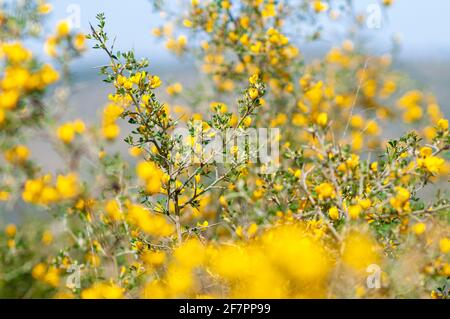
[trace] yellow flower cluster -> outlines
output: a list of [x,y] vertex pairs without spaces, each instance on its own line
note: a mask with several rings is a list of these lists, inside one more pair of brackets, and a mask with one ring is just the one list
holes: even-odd
[[22,195],[23,201],[31,203],[45,205],[53,204],[58,202],[75,198],[81,192],[81,186],[79,185],[78,176],[72,173],[67,175],[58,175],[55,184],[52,183],[52,175],[46,175],[39,178],[26,181]]
[[59,75],[50,65],[46,64],[34,71],[31,70],[32,60],[32,53],[28,50],[19,42],[3,43],[0,46],[0,59],[5,59],[6,65],[0,79],[0,124],[4,121],[5,111],[12,110],[16,108],[19,103],[21,97],[31,92],[42,90],[59,79]]
[[[312,236],[304,224],[278,226],[265,231],[262,235],[247,242],[235,245],[203,245],[197,240],[192,239],[185,242],[174,251],[165,274],[161,279],[150,281],[141,293],[144,298],[179,298],[203,295],[200,280],[204,281],[201,269],[206,271],[205,275],[211,279],[219,279],[218,283],[211,285],[207,296],[215,298],[229,297],[234,298],[310,298],[325,297],[328,293],[327,286],[336,262],[342,263],[358,273],[364,273],[368,265],[381,262],[379,247],[368,234],[353,231],[347,236],[342,244],[342,255],[336,260],[332,260],[328,245]],[[151,259],[156,261],[148,271],[157,271],[165,258],[159,255]],[[222,287],[223,283],[227,288],[225,293]]]
[[60,275],[61,271],[57,268],[53,266],[48,266],[43,263],[39,263],[33,267],[31,274],[35,279],[43,282],[44,283],[54,287],[58,287],[60,280]]
[[324,200],[330,198],[334,198],[336,195],[335,191],[333,187],[330,183],[321,183],[320,185],[316,186],[315,191],[317,192],[319,200]]
[[53,57],[57,57],[59,54],[58,50],[58,46],[61,46],[63,42],[66,42],[78,52],[83,52],[86,48],[86,39],[84,34],[79,33],[72,35],[71,30],[70,21],[64,20],[57,23],[55,34],[49,37],[46,41],[44,47],[45,51],[49,56]]
[[148,234],[157,237],[165,237],[169,236],[173,234],[174,230],[173,224],[168,223],[167,219],[164,216],[153,213],[141,206],[140,205],[130,204],[127,209],[127,220],[132,224],[138,227],[137,228]]
[[142,161],[138,163],[136,168],[136,172],[138,176],[145,184],[145,189],[147,193],[151,195],[156,194],[162,192],[163,181],[165,177],[164,172],[153,162]]
[[417,161],[419,167],[424,168],[432,174],[437,174],[443,166],[445,162],[443,159],[432,155],[433,151],[430,147],[423,147],[420,151],[420,156]]
[[407,213],[411,211],[409,199],[410,199],[410,192],[405,188],[399,186],[395,188],[396,192],[396,196],[390,199],[390,203],[394,209],[396,209],[399,213],[403,212]]
[[76,135],[80,135],[84,133],[86,128],[84,122],[81,120],[76,120],[74,121],[65,123],[57,128],[57,132],[56,133],[58,138],[63,142],[67,144],[72,143]]
[[116,104],[109,104],[103,109],[102,122],[102,133],[105,139],[110,140],[114,140],[120,133],[120,128],[117,122],[118,119],[123,112],[123,108]]
[[22,164],[28,160],[30,155],[30,150],[24,145],[17,145],[7,150],[4,154],[5,160],[12,164]]

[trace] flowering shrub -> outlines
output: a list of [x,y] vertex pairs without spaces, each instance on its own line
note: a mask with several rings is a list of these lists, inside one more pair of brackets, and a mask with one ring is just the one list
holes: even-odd
[[[42,22],[52,7],[43,1],[28,1],[25,5],[3,4],[0,13],[0,148],[3,157],[0,169],[0,203],[4,220],[15,211],[29,212],[21,223],[5,225],[0,233],[0,297],[111,298],[228,298],[337,298],[448,297],[450,239],[448,194],[440,190],[448,175],[449,126],[432,94],[412,87],[406,76],[392,68],[390,55],[371,56],[349,39],[329,51],[323,58],[308,62],[288,34],[300,29],[295,36],[313,41],[321,37],[321,19],[330,19],[334,25],[350,14],[352,1],[275,1],[269,0],[193,1],[173,10],[171,2],[153,1],[154,9],[166,12],[167,24],[153,30],[153,35],[165,39],[167,49],[179,56],[191,54],[201,62],[202,82],[192,88],[179,82],[167,83],[153,72],[146,59],[137,59],[133,51],[117,51],[108,35],[105,15],[99,14],[88,35],[74,32],[67,21],[59,22],[55,32],[45,40],[45,50],[54,64],[44,64],[25,44],[29,37],[42,37]],[[62,122],[61,115],[71,103],[67,98],[70,87],[70,62],[87,50],[86,37],[95,49],[102,51],[107,62],[100,72],[112,90],[98,124],[88,125],[79,119]],[[280,128],[272,138],[279,147],[278,157],[266,162],[251,161],[255,146],[250,142],[232,143],[252,128]],[[37,135],[44,137],[64,160],[64,167],[55,174],[46,172],[32,157],[29,145]],[[118,142],[124,120],[131,128],[125,139],[134,162],[106,147]],[[401,121],[410,127],[407,134],[387,141],[382,130]],[[217,135],[229,137],[219,148],[209,148]],[[363,16],[347,22],[357,29],[362,27]],[[392,1],[381,2],[387,8]]]

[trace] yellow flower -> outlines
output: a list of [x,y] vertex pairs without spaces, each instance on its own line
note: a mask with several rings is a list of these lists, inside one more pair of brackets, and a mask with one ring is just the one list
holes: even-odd
[[160,192],[162,184],[163,174],[162,170],[153,162],[140,161],[137,166],[136,171],[137,175],[145,182],[146,186],[146,192],[149,194],[154,194]]
[[70,26],[68,21],[64,20],[65,21],[61,21],[57,24],[56,33],[59,38],[66,37],[70,32]]
[[0,128],[5,121],[6,117],[6,116],[5,112],[0,108]]
[[162,251],[147,251],[143,253],[142,253],[140,257],[143,262],[149,267],[153,267],[163,265],[166,260],[166,254]]
[[7,90],[9,91],[4,91],[0,92],[0,109],[11,110],[16,108],[19,101],[20,95],[18,91],[14,90]]
[[264,18],[268,18],[272,17],[276,15],[276,9],[275,4],[271,3],[269,3],[264,7],[262,11],[262,15]]
[[410,197],[410,192],[406,189],[402,187],[396,187],[396,189],[397,193],[396,198],[402,202],[406,202]]
[[9,192],[5,191],[0,191],[0,202],[3,201],[7,201],[9,200],[11,196]]
[[117,201],[113,199],[108,201],[107,202],[105,205],[105,211],[112,220],[117,221],[122,219],[123,217],[123,213]]
[[209,104],[211,105],[210,106],[212,111],[222,113],[222,114],[227,112],[228,108],[226,104],[225,103],[217,102],[213,102]]
[[6,161],[7,161],[12,164],[21,164],[28,160],[30,153],[29,149],[24,145],[17,145],[10,149],[5,152],[4,156]]
[[360,115],[354,115],[353,117],[352,115],[350,122],[351,126],[357,129],[362,129],[364,125],[364,120],[362,116]]
[[445,254],[449,253],[450,251],[450,238],[442,238],[439,242],[440,251]]
[[351,170],[356,168],[359,164],[359,156],[355,154],[351,154],[350,158],[346,160],[346,164],[349,169]]
[[170,95],[175,95],[181,93],[183,89],[183,86],[178,82],[175,83],[167,87],[166,92]]
[[419,152],[420,156],[425,158],[431,155],[432,155],[432,149],[429,147],[422,147]]
[[328,121],[328,115],[325,113],[323,112],[319,114],[316,119],[316,123],[321,126],[324,127],[327,125]]
[[334,220],[338,220],[339,218],[339,212],[337,207],[335,206],[334,206],[330,208],[328,212],[331,219]]
[[319,199],[321,200],[329,198],[333,198],[336,196],[335,191],[332,185],[328,183],[323,183],[317,186],[316,186],[315,190],[318,194]]
[[365,210],[369,208],[370,208],[372,203],[370,199],[360,199],[358,203],[361,208]]
[[321,11],[326,11],[328,9],[328,5],[327,4],[317,0],[318,1],[313,1],[312,5],[315,12],[318,13],[323,12]]
[[41,278],[42,282],[43,282],[51,286],[56,287],[59,285],[60,275],[60,270],[53,266],[49,266],[47,270],[43,277]]
[[85,289],[81,292],[81,298],[84,299],[119,299],[123,298],[123,288],[111,283],[96,283],[89,288]]
[[63,175],[59,175],[57,178],[56,185],[56,189],[62,199],[70,199],[78,195],[80,190],[80,187],[78,183],[78,179],[77,175],[72,173],[73,174]]
[[86,49],[86,45],[85,44],[86,40],[86,36],[84,34],[80,33],[75,36],[73,41],[75,49],[79,51],[82,51]]
[[448,130],[449,126],[449,123],[447,119],[439,119],[437,123],[438,128],[441,128],[439,129],[446,131],[444,130]]
[[247,232],[247,234],[249,237],[253,237],[256,233],[258,229],[258,226],[254,223],[253,223],[248,227]]
[[158,87],[162,84],[162,82],[160,78],[158,76],[154,75],[155,76],[150,76],[149,79],[150,80],[149,85],[151,89],[154,89]]
[[12,224],[8,224],[5,228],[5,235],[6,233],[7,237],[13,238],[11,237],[15,237],[17,230],[17,229],[16,225]]
[[79,135],[85,132],[85,125],[83,121],[79,120],[75,121],[66,123],[58,127],[58,128],[56,133],[58,138],[64,143],[68,144],[72,142],[77,134]]
[[73,140],[75,136],[75,131],[72,125],[70,124],[64,124],[57,129],[57,135],[59,139],[65,143],[71,143]]
[[396,192],[396,196],[390,199],[390,203],[393,207],[395,209],[400,212],[410,212],[411,209],[409,204],[410,192],[406,189],[402,187],[397,187],[395,188]]
[[348,213],[351,219],[357,219],[359,216],[361,212],[361,206],[357,205],[350,205],[348,208]]
[[32,270],[32,274],[33,278],[39,280],[43,278],[46,272],[46,265],[42,263],[38,263],[38,264],[34,266]]
[[412,230],[415,234],[420,235],[424,233],[426,229],[426,225],[423,223],[417,223],[413,225]]
[[444,159],[434,156],[429,156],[423,159],[418,159],[417,162],[419,166],[419,167],[424,168],[430,172],[430,173],[435,174],[439,173],[439,172],[445,163]]
[[102,133],[104,138],[108,140],[114,140],[120,133],[120,127],[116,124],[109,124],[102,127]]
[[245,127],[249,127],[251,125],[252,121],[252,119],[248,116],[244,118],[242,122],[243,126]]
[[257,73],[253,74],[249,79],[249,81],[251,84],[255,84],[257,83],[259,79],[259,75]]
[[128,151],[130,155],[134,157],[138,157],[142,154],[143,150],[139,147],[135,146],[133,147],[131,147]]
[[254,99],[258,98],[259,94],[258,90],[255,88],[250,88],[248,91],[248,93],[251,99],[256,100]]
[[56,57],[57,55],[57,51],[58,39],[54,37],[49,37],[44,44],[44,50],[47,55],[51,57]]
[[38,13],[45,15],[51,12],[53,8],[53,6],[51,4],[47,3],[41,3],[38,7]]
[[4,55],[11,63],[16,65],[30,60],[32,57],[32,53],[21,44],[22,43],[17,42],[14,42],[10,43],[6,43],[0,44],[0,55],[4,54]]
[[51,231],[46,230],[43,234],[41,240],[41,241],[44,245],[49,246],[53,241],[53,235]]
[[165,217],[152,213],[140,205],[133,205],[129,205],[127,213],[127,218],[130,223],[136,226],[146,233],[153,236],[159,237],[163,237],[170,236],[174,231],[174,226],[171,224],[169,224]]
[[372,264],[379,264],[380,256],[376,242],[369,236],[365,234],[357,232],[351,232],[344,240],[344,248],[342,258],[343,262],[354,269],[358,271],[365,271],[366,267]]

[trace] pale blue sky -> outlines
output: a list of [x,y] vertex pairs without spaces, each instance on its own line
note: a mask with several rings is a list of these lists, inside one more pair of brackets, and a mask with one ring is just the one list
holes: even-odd
[[[383,28],[369,32],[377,40],[371,45],[379,51],[385,50],[391,34],[401,34],[403,41],[402,56],[416,58],[439,57],[450,57],[450,38],[449,34],[450,28],[450,1],[444,0],[394,0],[393,6],[389,9],[388,20],[383,20]],[[50,19],[50,26],[54,25],[59,20],[65,18],[70,14],[67,10],[71,4],[79,5],[81,16],[81,30],[88,30],[89,21],[95,22],[95,15],[99,12],[105,12],[108,20],[108,33],[117,36],[117,47],[122,49],[135,48],[138,55],[144,55],[152,59],[171,61],[161,44],[157,42],[150,34],[150,30],[155,26],[159,25],[161,21],[157,15],[152,11],[152,7],[147,0],[53,0],[54,10]],[[357,6],[363,10],[371,3],[377,3],[377,0],[356,0]],[[92,61],[96,61],[100,59],[99,53],[90,51],[85,59]]]

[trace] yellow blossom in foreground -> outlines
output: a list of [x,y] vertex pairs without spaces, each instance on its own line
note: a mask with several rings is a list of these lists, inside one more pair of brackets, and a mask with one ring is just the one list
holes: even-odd
[[351,232],[345,239],[343,244],[344,248],[342,258],[343,262],[347,265],[358,271],[365,271],[366,267],[372,264],[379,264],[381,257],[378,251],[378,247],[375,241],[369,236],[365,234],[357,232]]
[[153,267],[163,265],[166,260],[166,254],[162,251],[147,251],[143,253],[142,253],[140,257],[143,262],[149,267]]
[[81,292],[81,298],[84,299],[119,299],[123,298],[123,288],[111,283],[96,283],[89,288],[85,289]]

